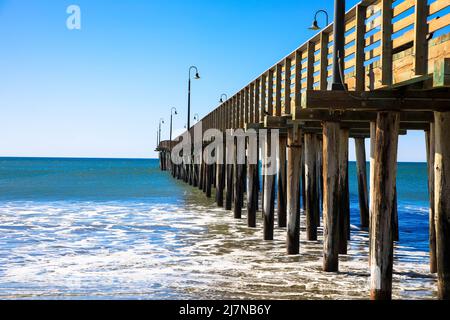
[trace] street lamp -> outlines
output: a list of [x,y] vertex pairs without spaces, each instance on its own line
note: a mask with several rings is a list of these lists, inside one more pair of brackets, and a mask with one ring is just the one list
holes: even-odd
[[316,31],[321,29],[318,24],[317,17],[319,13],[324,13],[326,17],[326,26],[328,26],[329,22],[329,18],[328,13],[324,10],[318,10],[315,14],[314,20],[311,27],[308,28],[311,30],[312,30]]
[[191,96],[191,77],[192,79],[191,72],[193,70],[195,70],[195,74],[194,79],[196,80],[200,79],[199,73],[197,67],[195,66],[191,66],[189,69],[188,91],[188,107],[187,124],[187,128],[189,131],[190,127],[190,122]]
[[333,59],[333,74],[332,83],[330,89],[333,90],[346,90],[346,86],[344,83],[344,61],[345,53],[344,55],[345,37],[345,0],[335,0],[334,5],[334,18],[333,34],[334,38]]
[[170,142],[172,142],[172,129],[173,119],[173,115],[177,115],[178,114],[176,108],[172,107],[174,108],[171,108],[170,123]]
[[159,132],[158,130],[159,134],[158,145],[160,144],[161,140],[161,124],[164,124],[164,120],[162,117],[159,122]]
[[[226,101],[227,99],[228,101],[228,96],[226,94],[222,94],[220,98],[220,103],[222,103]],[[225,100],[222,98],[225,97]]]
[[199,116],[197,113],[195,114],[193,119],[197,122],[199,121]]

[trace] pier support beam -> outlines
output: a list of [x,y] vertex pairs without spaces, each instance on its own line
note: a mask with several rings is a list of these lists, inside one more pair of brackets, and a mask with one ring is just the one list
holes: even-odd
[[205,190],[206,196],[207,198],[211,198],[212,194],[213,173],[213,164],[207,164],[206,167],[206,183]]
[[358,194],[359,196],[360,220],[360,224],[362,229],[368,229],[369,225],[369,209],[368,200],[367,177],[366,161],[365,142],[365,138],[355,138],[355,148],[357,167]]
[[[274,232],[274,209],[275,187],[275,175],[269,173],[266,167],[264,170],[264,193],[263,214],[264,220],[263,226],[264,240],[273,240]],[[264,166],[268,166],[268,159],[270,159],[271,145],[271,133],[269,129],[266,137],[264,154],[265,162]],[[271,163],[269,165],[273,166],[277,164]]]
[[[306,208],[306,182],[305,169],[305,165],[306,153],[304,147],[302,150],[303,153],[301,159],[302,163],[301,164],[301,203],[302,205],[301,207],[304,211]],[[303,146],[305,145],[304,141],[304,137],[303,140]]]
[[450,300],[450,196],[450,127],[450,112],[435,112],[435,197],[435,215],[436,237],[436,255],[438,278],[438,295],[440,299]]
[[278,214],[278,227],[282,228],[286,227],[287,222],[286,211],[286,153],[287,135],[281,134],[279,140],[279,144],[278,155],[279,153],[278,174],[277,178],[278,180],[277,204]]
[[377,116],[376,129],[375,157],[373,183],[374,188],[373,194],[370,235],[371,239],[370,243],[371,269],[370,294],[372,300],[391,300],[392,284],[393,254],[393,243],[392,220],[393,208],[395,197],[395,187],[397,167],[397,155],[400,112],[379,112]]
[[338,212],[339,208],[339,149],[340,127],[340,123],[336,122],[323,122],[323,163],[324,185],[324,195],[323,212],[324,228],[323,235],[324,239],[323,266],[323,270],[327,272],[337,272],[339,263],[339,216]]
[[428,179],[429,201],[430,208],[429,211],[429,233],[430,265],[430,273],[437,273],[436,256],[436,239],[435,216],[435,202],[434,204],[435,198],[434,172],[435,156],[435,132],[434,123],[430,123],[430,130],[426,131],[426,145],[427,159]]
[[350,214],[349,191],[348,171],[349,143],[349,129],[344,128],[340,130],[339,147],[339,231],[339,254],[347,254],[348,241],[350,237]]
[[300,200],[300,181],[302,157],[302,133],[300,128],[294,125],[294,127],[288,129],[288,134],[287,149],[288,153],[287,176],[287,253],[291,255],[299,254],[300,240],[300,214],[299,210]]
[[322,209],[323,201],[323,187],[324,183],[323,176],[323,149],[322,136],[317,136],[317,178],[319,197],[319,213],[317,222],[317,226],[320,227],[321,223],[321,220],[320,213]]
[[[256,227],[256,215],[258,203],[258,191],[259,187],[257,184],[259,183],[258,176],[258,165],[250,162],[247,165],[247,179],[248,183],[247,188],[247,221],[248,227],[252,228]],[[257,147],[248,146],[248,159],[256,159],[259,157],[255,153],[259,152]]]
[[307,241],[317,241],[317,225],[319,213],[319,199],[317,189],[317,158],[316,160],[317,152],[316,150],[317,146],[317,139],[315,134],[308,133],[304,135],[305,165],[305,209],[306,221]]
[[218,207],[223,207],[224,205],[224,196],[225,174],[225,167],[224,163],[225,159],[224,154],[225,149],[225,145],[222,145],[222,150],[217,150],[216,169],[216,184],[215,182],[216,188],[216,202]]
[[235,155],[234,174],[233,185],[234,194],[233,198],[234,202],[234,218],[241,219],[242,215],[243,199],[244,190],[243,189],[243,183],[244,185],[243,179],[244,177],[243,172],[245,168],[244,164],[242,164],[242,156],[242,151],[237,150],[237,146],[235,141]]

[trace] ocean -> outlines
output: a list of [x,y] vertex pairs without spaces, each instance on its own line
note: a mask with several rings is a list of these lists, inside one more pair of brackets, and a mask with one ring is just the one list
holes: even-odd
[[[200,191],[172,178],[169,172],[160,172],[157,160],[0,158],[0,299],[367,299],[369,295],[368,232],[359,229],[359,212],[355,163],[350,163],[351,237],[348,255],[340,257],[340,272],[330,274],[322,272],[322,236],[315,242],[306,242],[303,220],[301,234],[301,255],[288,257],[285,252],[285,229],[275,229],[275,241],[263,242],[261,214],[258,214],[257,229],[247,229],[244,210],[243,220],[235,220],[232,213],[219,208]],[[393,299],[425,299],[436,298],[436,277],[428,272],[428,196],[426,163],[399,163],[398,168],[398,196],[400,241],[396,243],[393,282]]]

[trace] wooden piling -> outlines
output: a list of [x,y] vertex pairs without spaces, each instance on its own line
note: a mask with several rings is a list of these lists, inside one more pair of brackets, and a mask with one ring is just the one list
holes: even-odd
[[224,155],[224,150],[225,146],[223,144],[222,148],[224,149],[217,151],[216,176],[215,175],[216,181],[216,202],[219,208],[224,206],[224,190],[225,180],[224,173],[225,169],[224,160],[225,160]]
[[[304,147],[302,150],[303,153],[301,159],[302,160],[301,167],[301,200],[302,206],[300,207],[304,210],[305,210],[306,202],[306,187],[305,189],[306,184],[305,169],[305,165],[306,153]],[[304,142],[304,138],[303,141],[303,145],[305,145]]]
[[240,157],[239,152],[236,144],[235,149],[235,160],[234,167],[233,188],[234,192],[233,199],[234,203],[233,207],[234,211],[234,218],[241,219],[242,215],[243,197],[243,171],[244,169],[243,164],[239,164],[238,157]]
[[305,210],[306,222],[307,240],[312,241],[317,241],[317,218],[319,215],[319,198],[317,192],[317,165],[316,158],[317,154],[316,150],[317,146],[316,140],[316,135],[308,133],[304,135],[305,163]]
[[286,227],[287,222],[286,211],[286,153],[287,135],[281,134],[279,138],[279,147],[278,152],[279,156],[278,163],[278,173],[277,177],[278,183],[277,198],[278,220],[278,227],[282,228]]
[[324,183],[323,176],[323,149],[322,136],[317,136],[317,181],[318,185],[319,203],[319,214],[317,222],[317,227],[320,227],[321,223],[320,211],[321,212],[322,211],[323,201],[323,187]]
[[436,256],[438,279],[438,295],[440,299],[450,300],[450,196],[450,138],[450,112],[435,112],[435,166],[435,207],[436,247]]
[[207,198],[211,198],[212,194],[212,190],[213,174],[213,164],[207,164],[206,167],[206,180],[205,185],[206,183],[205,190],[206,196]]
[[[274,230],[274,209],[275,187],[275,174],[269,174],[268,170],[264,170],[264,186],[263,190],[264,194],[263,213],[264,220],[263,226],[264,240],[273,240]],[[271,134],[269,129],[265,143],[265,156],[266,161],[270,158],[271,146]],[[277,165],[275,163],[271,163],[271,166]]]
[[[258,179],[258,169],[257,165],[249,162],[247,165],[247,177],[248,181],[247,188],[247,225],[252,228],[256,226],[256,214],[258,203],[258,185],[257,187]],[[257,155],[253,153],[259,151],[255,148],[249,147],[248,152],[249,159],[257,159]]]
[[297,125],[292,128],[288,128],[288,133],[287,150],[288,154],[287,175],[287,254],[294,255],[299,254],[300,240],[300,216],[299,212],[300,198],[300,181],[302,157],[302,134],[301,130]]
[[436,239],[435,216],[435,212],[434,205],[435,207],[434,176],[435,150],[435,132],[434,123],[430,123],[430,130],[426,131],[426,145],[427,159],[428,179],[429,201],[429,235],[430,269],[430,273],[437,273],[436,256]]
[[339,145],[339,214],[339,254],[347,254],[348,241],[350,236],[350,213],[349,192],[348,169],[348,153],[349,129],[344,128],[340,130]]
[[327,121],[323,123],[323,163],[324,185],[324,196],[323,213],[324,227],[323,235],[324,239],[323,270],[327,272],[337,272],[339,263],[338,259],[339,251],[339,222],[338,217],[339,203],[338,199],[339,195],[339,151],[340,123]]
[[233,191],[233,178],[234,174],[233,171],[234,167],[233,164],[228,164],[227,162],[226,169],[226,191],[225,204],[225,208],[226,210],[230,210],[232,209]]
[[371,218],[370,242],[371,268],[370,295],[372,300],[391,300],[392,282],[393,256],[393,245],[392,216],[395,194],[395,187],[397,164],[398,137],[400,114],[397,112],[386,112],[378,112],[376,126],[376,134],[373,185],[374,185]]
[[367,178],[366,160],[365,143],[364,138],[355,138],[355,148],[357,167],[358,193],[359,197],[360,219],[360,224],[362,229],[367,229],[369,226],[369,208],[368,201]]

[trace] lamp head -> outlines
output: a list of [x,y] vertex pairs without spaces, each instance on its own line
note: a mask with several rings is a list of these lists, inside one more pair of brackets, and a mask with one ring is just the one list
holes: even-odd
[[200,76],[198,72],[196,72],[194,79],[198,80],[199,78],[200,80]]
[[177,111],[175,110],[174,114],[177,115],[178,115]]
[[309,29],[315,31],[320,30],[320,26],[319,28],[318,23],[316,19],[313,21],[311,28],[310,26]]
[[221,97],[219,102],[222,103],[223,103],[223,99]]

